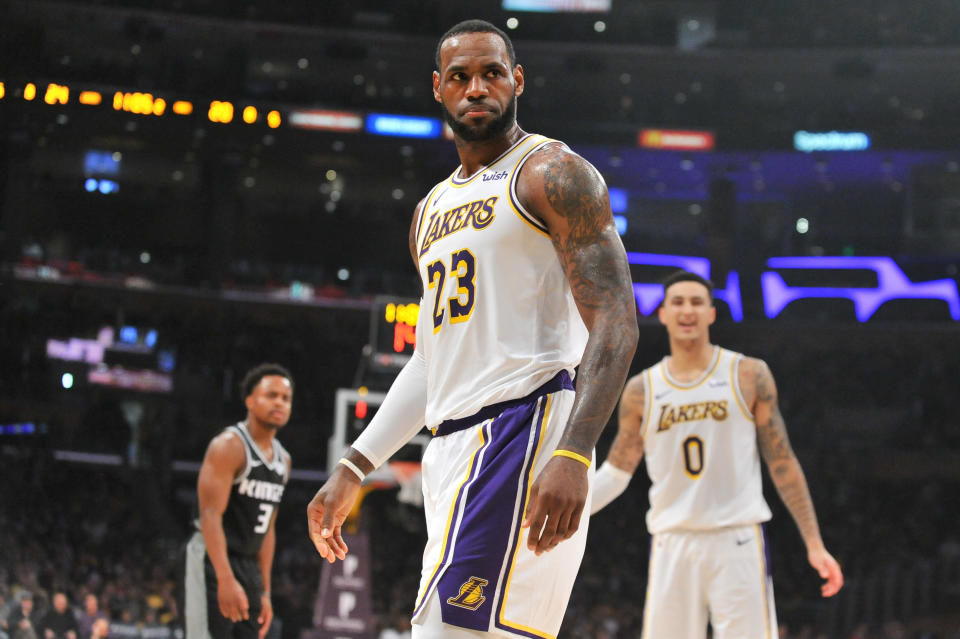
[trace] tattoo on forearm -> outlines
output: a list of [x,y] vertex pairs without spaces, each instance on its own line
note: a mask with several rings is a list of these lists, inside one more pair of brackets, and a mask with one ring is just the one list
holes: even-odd
[[633,378],[627,385],[621,398],[618,414],[620,425],[617,435],[606,458],[616,467],[632,472],[636,469],[643,455],[644,449],[644,441],[641,433],[645,406],[645,389],[642,378]]
[[642,421],[645,404],[645,387],[641,376],[634,378],[628,383],[623,392],[618,413],[619,418],[622,420],[633,418],[638,418],[638,424]]
[[762,423],[758,423],[758,434],[761,453],[768,464],[773,462],[792,458],[794,454],[789,441],[784,421],[776,405],[773,405],[769,418]]
[[781,461],[770,465],[771,476],[781,499],[793,518],[804,540],[808,543],[818,541],[820,537],[818,521],[804,474],[797,460],[793,459]]
[[547,162],[543,174],[545,194],[552,208],[567,221],[567,234],[554,233],[552,239],[575,300],[590,331],[590,337],[580,365],[580,384],[568,427],[560,444],[580,451],[591,449],[613,410],[625,379],[635,345],[636,325],[635,305],[626,257],[613,225],[600,176],[581,158],[569,152],[556,152]]
[[755,383],[757,415],[758,442],[761,454],[768,466],[771,477],[781,499],[793,518],[806,543],[814,543],[820,540],[819,526],[807,483],[802,469],[791,447],[784,420],[779,409],[775,385],[771,374],[765,364],[759,363],[755,371]]

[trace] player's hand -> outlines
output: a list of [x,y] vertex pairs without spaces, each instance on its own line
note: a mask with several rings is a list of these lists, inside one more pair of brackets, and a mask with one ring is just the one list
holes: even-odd
[[332,474],[310,502],[307,509],[308,526],[310,537],[321,557],[331,563],[345,558],[348,548],[342,539],[341,528],[359,493],[361,482],[351,471],[338,464]]
[[249,603],[245,592],[242,586],[235,578],[223,579],[218,579],[218,602],[221,614],[235,623],[249,618]]
[[838,563],[825,548],[821,548],[808,551],[808,560],[810,564],[818,573],[820,577],[826,581],[821,586],[821,593],[823,597],[830,597],[836,594],[843,587],[843,577],[841,569]]
[[274,616],[271,599],[265,592],[261,597],[261,611],[257,621],[260,627],[259,630],[259,639],[264,639],[270,627],[270,625]]
[[587,467],[581,462],[563,457],[552,457],[532,486],[523,527],[528,528],[527,547],[538,555],[553,548],[562,541],[568,539],[577,531],[587,498],[589,486],[587,475]]

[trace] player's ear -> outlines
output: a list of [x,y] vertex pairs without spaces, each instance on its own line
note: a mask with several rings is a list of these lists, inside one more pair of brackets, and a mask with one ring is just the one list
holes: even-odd
[[662,325],[666,326],[666,322],[664,318],[665,308],[664,303],[662,302],[657,308],[657,313],[658,319]]
[[432,75],[433,95],[436,102],[441,102],[441,97],[439,91],[440,79],[440,75],[438,71],[434,70]]
[[716,320],[717,312],[716,306],[713,304],[711,304],[710,308],[708,325],[713,325]]
[[514,66],[513,72],[513,76],[515,83],[515,96],[520,96],[523,92],[525,84],[524,83],[524,70],[522,66],[518,64]]
[[253,398],[253,394],[251,392],[244,400],[244,404],[248,411],[252,410],[252,408],[254,404]]

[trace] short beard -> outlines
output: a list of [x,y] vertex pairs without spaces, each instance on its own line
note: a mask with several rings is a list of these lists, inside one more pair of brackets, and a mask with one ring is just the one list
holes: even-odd
[[499,116],[484,126],[471,126],[455,119],[446,106],[441,103],[441,109],[444,121],[448,124],[456,136],[467,142],[481,142],[493,139],[503,134],[516,120],[516,95],[507,105],[506,110]]

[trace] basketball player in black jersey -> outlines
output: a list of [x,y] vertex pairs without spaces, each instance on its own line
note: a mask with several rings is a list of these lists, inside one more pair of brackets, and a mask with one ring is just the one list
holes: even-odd
[[247,410],[247,419],[225,429],[210,442],[199,473],[197,529],[187,545],[185,585],[185,615],[186,639],[264,639],[273,617],[270,595],[270,577],[275,545],[275,517],[291,468],[290,456],[276,438],[276,434],[290,419],[294,380],[285,368],[275,364],[262,364],[247,372],[241,383],[241,391]]

